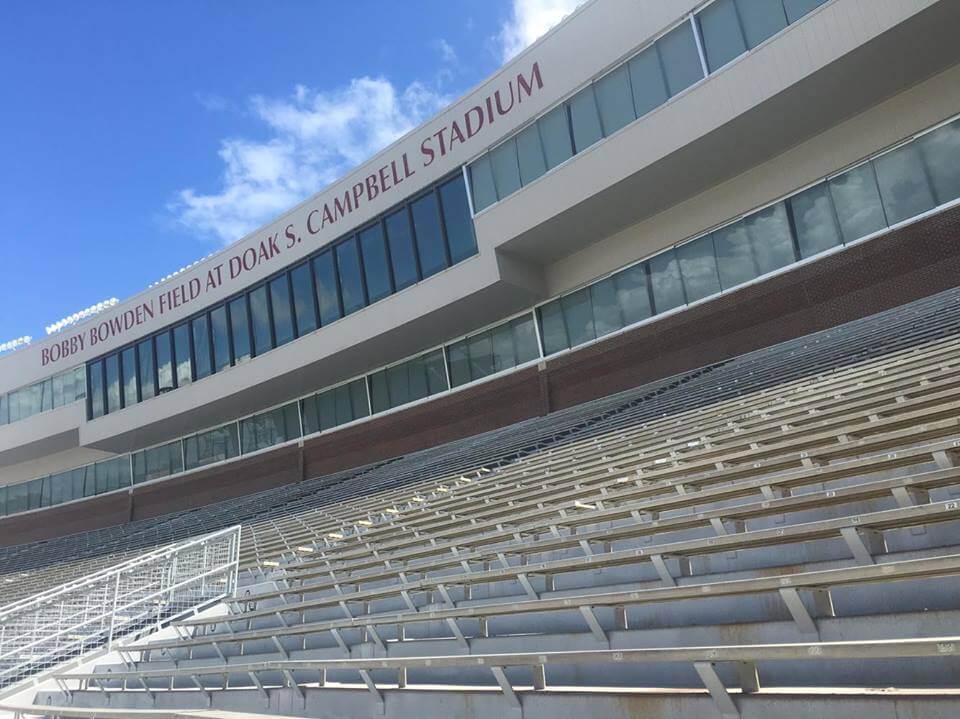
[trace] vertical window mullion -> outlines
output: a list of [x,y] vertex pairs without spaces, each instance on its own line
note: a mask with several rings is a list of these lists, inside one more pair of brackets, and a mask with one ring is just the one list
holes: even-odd
[[228,366],[234,366],[235,362],[235,352],[233,334],[233,323],[231,307],[231,300],[225,300],[224,303],[226,328],[227,332],[228,362]]
[[[450,249],[444,213],[440,194],[437,186],[434,186],[432,190],[436,200],[437,210],[442,242],[445,254],[446,268],[452,267],[452,255]],[[517,161],[518,177],[519,175],[519,162]],[[514,156],[516,160],[516,152]]]
[[[694,13],[689,14],[689,20],[692,26],[694,36],[696,43],[702,71],[704,79],[709,75],[709,71],[700,25]],[[661,60],[661,69],[663,72],[663,65]],[[660,57],[658,50],[658,58]],[[669,86],[668,93],[669,95]]]
[[[292,268],[285,272],[288,295],[290,308],[291,320],[293,331],[294,339],[301,337],[298,318],[296,308],[296,302],[292,279]],[[302,435],[302,422],[301,424],[301,437]],[[310,269],[308,264],[307,269]],[[312,275],[312,272],[307,273]]]
[[252,311],[249,292],[244,292],[243,296],[246,312],[246,316],[248,328],[248,334],[250,349],[250,357],[251,359],[257,356],[256,344],[254,334]]
[[423,277],[423,273],[419,255],[416,227],[413,221],[412,207],[412,203],[406,201],[405,206],[405,210],[410,231],[414,262],[416,267],[417,281],[422,281]]
[[336,249],[336,245],[330,245],[330,254],[333,271],[333,279],[335,286],[335,295],[338,306],[338,319],[341,319],[345,316],[344,311],[344,304],[342,296],[342,288],[340,280],[340,272]]
[[[385,219],[387,214],[382,214],[378,223],[380,228],[387,272],[388,282],[390,289],[390,295],[396,293],[396,283],[393,268],[393,261]],[[361,247],[361,257],[362,255],[362,245]]]

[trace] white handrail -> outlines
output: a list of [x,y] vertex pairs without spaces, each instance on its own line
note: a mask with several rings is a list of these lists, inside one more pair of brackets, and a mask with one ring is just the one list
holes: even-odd
[[240,527],[236,526],[152,550],[132,559],[9,605],[0,610],[0,694],[5,694],[22,681],[50,671],[61,665],[111,647],[116,640],[160,628],[177,617],[235,593],[239,561]]

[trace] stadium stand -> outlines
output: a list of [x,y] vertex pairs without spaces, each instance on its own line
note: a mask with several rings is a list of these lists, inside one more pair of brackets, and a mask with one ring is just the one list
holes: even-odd
[[673,711],[696,716],[820,716],[828,696],[859,712],[879,697],[910,697],[917,717],[954,715],[956,591],[960,583],[960,550],[957,546],[960,478],[960,291],[953,290],[869,318],[494,432],[393,460],[160,518],[3,550],[3,604],[22,597],[24,577],[36,590],[161,544],[242,522],[239,593],[219,612],[176,620],[174,635],[128,642],[116,661],[58,674],[25,711],[63,716],[141,716],[140,712],[234,711],[319,716],[486,715],[514,711],[533,717],[578,708],[611,717]]

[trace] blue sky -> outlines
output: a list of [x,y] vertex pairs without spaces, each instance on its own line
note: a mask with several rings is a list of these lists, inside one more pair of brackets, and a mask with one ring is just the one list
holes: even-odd
[[354,3],[296,0],[142,0],[6,0],[0,29],[0,212],[0,343],[24,335],[43,338],[45,326],[104,299],[129,297],[164,276],[238,238],[320,189],[470,88],[575,7],[579,0],[361,0]]

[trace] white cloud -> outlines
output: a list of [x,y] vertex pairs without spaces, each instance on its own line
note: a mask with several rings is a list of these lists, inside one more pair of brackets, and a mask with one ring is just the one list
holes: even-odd
[[497,40],[503,62],[507,62],[545,33],[586,0],[514,0],[510,19],[502,24]]
[[360,77],[339,89],[325,92],[298,85],[288,98],[252,97],[249,103],[255,116],[265,124],[268,134],[265,140],[237,138],[223,140],[218,154],[224,163],[221,188],[209,195],[191,187],[179,191],[169,208],[178,222],[188,230],[229,243],[258,227],[338,178],[442,108],[450,100],[438,91],[415,81],[401,91],[385,78]]

